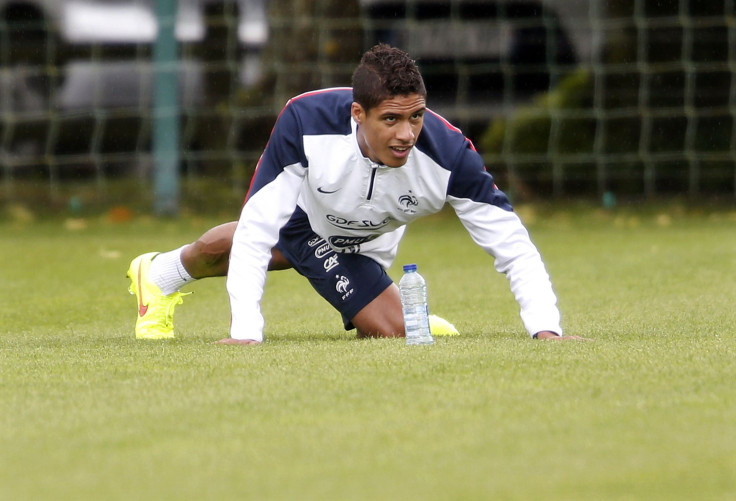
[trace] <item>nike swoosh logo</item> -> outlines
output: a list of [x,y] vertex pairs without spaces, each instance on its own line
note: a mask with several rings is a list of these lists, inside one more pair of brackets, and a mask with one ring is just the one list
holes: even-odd
[[340,190],[340,188],[338,188],[334,190],[331,191],[325,190],[321,187],[319,187],[318,186],[317,191],[324,194],[332,194]]
[[139,316],[142,317],[146,315],[148,309],[148,305],[144,305],[143,302],[142,292],[141,285],[141,270],[142,266],[139,266],[137,281],[138,290],[139,304]]

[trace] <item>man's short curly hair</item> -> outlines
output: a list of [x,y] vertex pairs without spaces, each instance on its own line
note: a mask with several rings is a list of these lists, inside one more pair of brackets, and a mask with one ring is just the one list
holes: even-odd
[[418,94],[426,98],[426,90],[422,76],[415,62],[403,51],[385,44],[379,44],[364,53],[358,66],[352,76],[353,100],[360,105],[367,111],[377,106],[386,99],[413,94]]

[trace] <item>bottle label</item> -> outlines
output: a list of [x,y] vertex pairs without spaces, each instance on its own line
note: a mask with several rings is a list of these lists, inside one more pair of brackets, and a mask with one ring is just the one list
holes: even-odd
[[406,334],[407,336],[416,335],[420,335],[423,329],[427,328],[428,324],[427,316],[428,314],[428,308],[424,305],[412,305],[404,308],[404,318]]

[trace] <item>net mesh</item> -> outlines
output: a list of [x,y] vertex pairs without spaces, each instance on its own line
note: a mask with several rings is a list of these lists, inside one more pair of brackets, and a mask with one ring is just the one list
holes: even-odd
[[[179,59],[180,175],[184,202],[198,206],[216,193],[239,204],[278,112],[289,97],[312,88],[350,84],[350,75],[362,51],[379,41],[398,45],[417,59],[427,82],[430,107],[447,117],[473,140],[502,187],[519,200],[547,197],[733,197],[736,192],[736,0],[621,1],[581,0],[451,0],[270,1],[248,0],[211,2],[181,0],[176,17]],[[119,2],[1,0],[0,5],[0,171],[3,202],[65,204],[72,200],[152,205],[154,104],[152,95],[156,70],[153,53],[158,21],[150,1]]]

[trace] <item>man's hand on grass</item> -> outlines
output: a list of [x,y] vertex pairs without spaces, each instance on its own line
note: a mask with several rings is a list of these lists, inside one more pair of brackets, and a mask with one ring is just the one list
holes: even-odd
[[584,341],[593,341],[589,338],[585,338],[578,336],[561,336],[553,332],[549,331],[541,331],[535,335],[536,339],[543,340],[547,340],[549,339],[559,341],[577,340]]
[[244,339],[225,338],[215,342],[214,344],[239,345],[258,345],[262,343],[256,340]]

